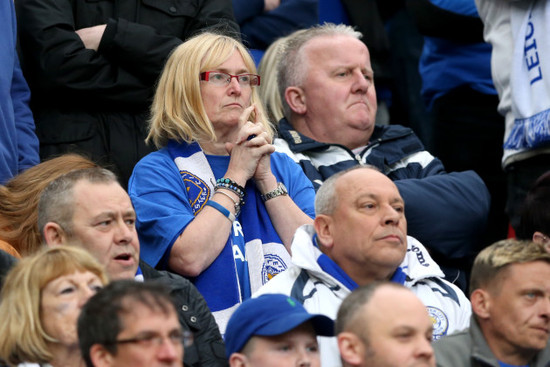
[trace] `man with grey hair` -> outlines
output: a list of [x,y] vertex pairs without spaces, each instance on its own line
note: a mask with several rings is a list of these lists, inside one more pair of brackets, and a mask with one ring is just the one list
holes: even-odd
[[[318,191],[315,203],[316,216],[313,225],[304,225],[297,230],[292,243],[292,263],[287,270],[279,274],[263,286],[254,296],[269,293],[282,293],[299,300],[310,313],[323,314],[335,320],[338,309],[344,298],[356,288],[378,281],[393,281],[411,289],[420,299],[425,306],[433,322],[433,338],[437,339],[452,332],[464,329],[468,326],[471,311],[469,301],[459,288],[443,279],[443,273],[420,242],[407,235],[407,222],[405,216],[405,205],[395,184],[385,175],[372,166],[355,166],[331,176]],[[322,365],[332,367],[341,365],[336,338],[319,337]]]
[[82,246],[98,259],[105,267],[111,279],[135,279],[139,281],[157,282],[168,287],[177,304],[178,317],[183,329],[194,333],[195,344],[185,349],[184,366],[226,366],[224,343],[216,323],[204,299],[192,283],[178,275],[154,269],[139,259],[140,247],[135,225],[136,215],[129,197],[113,173],[105,169],[97,167],[72,171],[52,181],[42,192],[38,206],[38,224],[45,241],[50,246],[65,244]]
[[[411,129],[397,125],[376,126],[377,99],[368,48],[360,40],[361,34],[346,25],[324,24],[290,36],[278,67],[278,84],[285,116],[278,124],[279,137],[274,143],[279,151],[283,151],[297,161],[317,189],[329,177],[342,170],[358,164],[370,164],[377,167],[395,182],[408,208],[410,234],[426,245],[438,261],[448,266],[447,279],[456,279],[459,271],[468,269],[479,244],[479,239],[484,230],[489,210],[490,197],[485,184],[474,171],[446,173],[440,160],[431,155]],[[459,286],[466,290],[465,278],[463,273]]]
[[344,300],[339,309],[335,326],[339,348],[344,367],[387,367],[391,366],[410,367],[435,367],[435,359],[431,342],[433,331],[433,325],[426,309],[420,300],[408,289],[400,284],[389,282],[375,282],[355,290]]
[[470,296],[473,314],[469,329],[453,335],[443,338],[434,344],[437,365],[443,367],[500,367],[511,366],[534,367],[547,367],[550,362],[550,255],[542,244],[512,239],[497,242],[481,251],[475,260],[471,274],[471,287]]

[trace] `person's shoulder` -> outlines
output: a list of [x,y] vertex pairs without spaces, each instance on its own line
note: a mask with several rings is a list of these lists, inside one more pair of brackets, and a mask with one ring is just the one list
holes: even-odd
[[371,139],[370,140],[382,137],[387,138],[394,138],[407,136],[411,135],[416,137],[414,131],[410,128],[405,126],[399,125],[390,124],[388,125],[375,125]]
[[465,295],[460,288],[448,281],[441,277],[431,277],[424,279],[417,284],[423,284],[427,285],[427,292],[431,293],[431,294],[434,299],[439,299],[441,303],[446,303],[450,302],[455,305],[457,309],[469,308],[470,304],[468,299]]
[[149,188],[160,185],[161,186],[166,185],[166,181],[173,182],[172,178],[177,176],[179,174],[178,170],[167,149],[163,148],[163,149],[156,151],[150,153],[141,159],[135,166],[128,185],[128,191],[130,196],[137,196],[149,191]]
[[186,278],[178,274],[163,270],[159,270],[152,267],[143,261],[140,261],[140,267],[142,271],[145,281],[155,281],[169,286],[171,291],[176,291],[179,289],[180,291],[189,289],[194,288],[194,285]]
[[437,340],[433,343],[433,347],[436,356],[437,366],[443,366],[460,365],[460,361],[462,361],[470,359],[472,343],[469,329],[464,329],[464,330],[445,336]]
[[172,162],[169,152],[166,148],[162,148],[162,149],[152,152],[140,159],[136,165],[134,170],[156,167],[160,164],[160,165],[164,165],[168,163]]

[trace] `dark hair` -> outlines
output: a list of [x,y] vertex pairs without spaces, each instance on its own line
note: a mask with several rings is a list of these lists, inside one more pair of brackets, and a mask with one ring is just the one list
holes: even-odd
[[78,336],[81,353],[87,367],[94,367],[90,355],[90,348],[97,343],[103,346],[112,354],[116,356],[117,350],[116,340],[122,329],[122,315],[131,313],[136,304],[143,305],[152,310],[159,311],[165,314],[175,312],[175,304],[169,293],[168,287],[156,282],[141,282],[126,279],[114,281],[90,298],[84,306],[78,319]]
[[528,192],[524,200],[520,214],[520,223],[516,233],[518,239],[532,240],[534,233],[538,231],[550,237],[550,171],[547,171],[536,180],[534,184]]

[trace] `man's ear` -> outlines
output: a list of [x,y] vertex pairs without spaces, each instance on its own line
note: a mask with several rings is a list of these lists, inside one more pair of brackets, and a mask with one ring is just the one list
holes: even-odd
[[343,361],[347,364],[351,366],[359,366],[363,363],[362,359],[365,354],[365,348],[364,343],[360,340],[358,336],[350,332],[342,332],[337,335],[337,342],[341,357]]
[[248,359],[247,359],[246,355],[245,355],[241,353],[232,353],[229,359],[229,363],[230,367],[242,367],[247,366]]
[[470,300],[471,304],[473,313],[480,319],[486,319],[490,318],[491,299],[491,295],[487,290],[481,289],[476,289],[471,293]]
[[305,95],[301,87],[292,86],[287,88],[285,91],[285,99],[292,111],[297,114],[301,115],[305,114],[307,110],[306,101]]
[[109,367],[114,366],[114,362],[112,354],[102,345],[98,344],[94,344],[90,349],[90,358],[94,366],[95,367]]
[[532,241],[539,244],[546,245],[549,240],[549,238],[541,232],[539,231],[537,231],[533,234]]
[[66,234],[59,224],[53,222],[49,222],[45,224],[43,231],[45,241],[47,245],[51,247],[59,245],[66,244],[67,240]]
[[332,248],[333,244],[332,229],[332,217],[327,215],[321,214],[316,216],[314,220],[314,226],[319,242],[320,240],[319,246],[323,245],[322,246],[328,249]]

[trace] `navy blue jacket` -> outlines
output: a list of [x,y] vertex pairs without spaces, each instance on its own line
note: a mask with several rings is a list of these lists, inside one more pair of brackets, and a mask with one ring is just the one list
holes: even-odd
[[355,154],[345,147],[340,145],[319,143],[295,131],[286,120],[282,119],[279,123],[279,137],[275,143],[278,149],[287,153],[300,165],[317,190],[323,181],[335,173],[358,164],[367,164],[375,166],[388,176],[397,186],[406,204],[406,215],[408,226],[408,234],[416,238],[426,246],[437,258],[451,261],[474,257],[479,239],[485,228],[490,202],[490,195],[482,179],[473,171],[447,173],[441,161],[427,152],[421,142],[411,129],[397,125],[375,126],[370,142],[359,154]]
[[240,27],[244,43],[250,48],[264,50],[274,41],[278,38],[285,36],[299,29],[307,28],[318,23],[319,19],[318,0],[282,0],[280,6],[268,12],[264,12],[264,0],[232,0],[235,18]]

